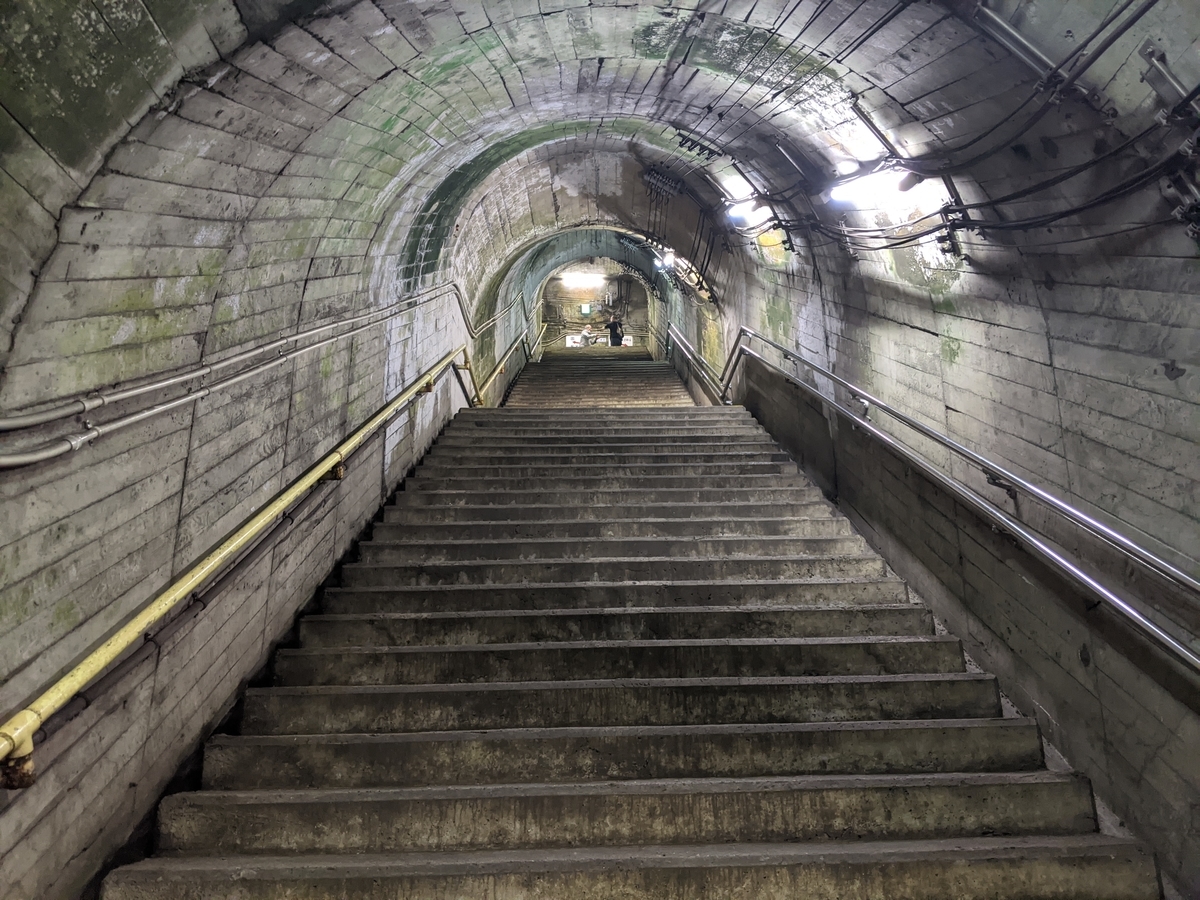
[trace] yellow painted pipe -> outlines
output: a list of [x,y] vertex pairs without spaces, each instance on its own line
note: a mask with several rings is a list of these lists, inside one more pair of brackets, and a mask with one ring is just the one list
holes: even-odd
[[134,617],[50,688],[0,726],[0,760],[28,757],[33,751],[33,735],[46,719],[65,705],[175,607],[222,569],[267,529],[333,468],[342,463],[376,431],[421,393],[428,392],[457,356],[465,353],[467,347],[461,346],[448,354],[329,453],[321,459],[222,542],[212,553],[202,559],[159,594]]

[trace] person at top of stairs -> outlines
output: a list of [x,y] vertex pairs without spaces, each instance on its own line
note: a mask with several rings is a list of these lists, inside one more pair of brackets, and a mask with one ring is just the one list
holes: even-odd
[[623,325],[616,315],[612,315],[605,327],[609,332],[610,340],[610,346],[616,347],[622,345],[622,341],[624,337]]

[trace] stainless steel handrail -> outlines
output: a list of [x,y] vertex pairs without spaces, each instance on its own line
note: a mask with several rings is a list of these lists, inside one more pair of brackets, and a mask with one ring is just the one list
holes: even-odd
[[690,342],[672,325],[668,324],[665,352],[669,358],[673,341],[683,346],[688,360],[700,363],[699,367],[694,367],[710,392],[714,401],[720,403],[724,398],[724,389],[712,376],[711,368]]
[[[187,405],[318,349],[355,336],[385,323],[448,292],[455,293],[468,335],[474,340],[520,302],[524,309],[524,293],[519,291],[507,306],[479,325],[473,325],[469,318],[462,293],[456,284],[451,283],[414,295],[390,307],[302,331],[183,373],[117,391],[102,392],[67,402],[41,411],[0,418],[0,432],[23,430],[182,384],[275,350],[279,351],[276,356],[220,380],[189,390],[187,394],[161,402],[98,425],[85,424],[84,430],[59,436],[22,451],[0,453],[0,470],[18,468],[54,459],[80,449],[100,437]],[[365,320],[371,321],[327,338],[286,351],[282,348],[323,332]]]
[[[860,387],[801,357],[797,353],[746,327],[741,327],[732,355],[741,347],[743,337],[749,337],[776,348],[789,360],[793,360],[815,373],[845,388],[855,400],[860,399],[978,466],[988,478],[1004,482],[1000,487],[1011,487],[1030,495],[1115,548],[1132,557],[1171,582],[1200,596],[1200,580],[1143,547],[1125,535],[1060,499],[1046,490],[895,408]],[[727,374],[722,377],[722,397],[727,393],[733,372],[727,368]]]
[[[410,296],[388,308],[378,309],[303,330],[181,373],[119,390],[101,390],[39,411],[0,416],[0,433],[25,429],[63,419],[191,381],[307,339],[330,330],[350,326],[372,319],[368,327],[387,321],[443,294],[449,289],[459,292],[456,285],[442,285],[419,294]],[[349,334],[341,334],[336,340]],[[327,341],[314,346],[323,346]]]
[[[101,390],[37,411],[0,416],[0,432],[18,431],[68,418],[198,379],[334,329],[352,326],[367,321],[366,328],[381,324],[417,306],[450,292],[455,295],[468,334],[473,340],[520,302],[524,307],[524,293],[519,291],[507,306],[479,324],[472,323],[463,293],[457,284],[449,283],[409,296],[386,309],[378,309],[303,330],[184,372],[118,390]],[[293,350],[292,354],[306,352],[360,332],[364,328],[358,328],[320,342]]]
[[[1010,472],[879,400],[865,390],[798,356],[795,352],[743,326],[728,357],[721,378],[720,399],[725,400],[737,367],[746,356],[756,359],[814,398],[829,406],[894,451],[987,520],[1017,538],[1036,556],[1132,623],[1136,628],[1197,674],[1200,674],[1200,654],[1152,621],[1133,604],[1073,562],[1043,537],[964,483],[943,471],[897,438],[870,422],[864,415],[845,406],[743,344],[743,336],[758,339],[782,352],[786,356],[847,389],[855,399],[860,399],[910,425],[923,434],[976,462],[986,472],[1009,479]],[[1183,588],[1191,589],[1195,579],[1128,539],[1024,480],[1012,475],[1012,486],[1026,490],[1059,511],[1070,510],[1069,518]],[[668,335],[686,353],[710,385],[716,373],[672,324],[668,326]],[[1138,550],[1137,554],[1127,550],[1125,542]],[[1109,533],[1121,540],[1121,544],[1109,538]]]

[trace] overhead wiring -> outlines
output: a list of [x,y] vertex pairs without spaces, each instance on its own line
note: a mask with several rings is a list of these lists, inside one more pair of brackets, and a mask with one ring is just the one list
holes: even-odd
[[[1145,230],[1179,224],[1173,217],[1144,223],[1139,223],[1115,230],[1072,238],[1049,240],[1041,237],[1038,241],[1038,246],[1057,246],[1099,240]],[[987,248],[991,245],[975,241],[959,238],[963,247],[970,247]]]
[[839,230],[820,222],[807,224],[829,237],[843,241],[857,250],[884,250],[899,249],[936,235],[964,230],[994,231],[1026,231],[1045,226],[1116,201],[1151,183],[1177,163],[1178,155],[1174,154],[1156,163],[1085,202],[1065,209],[1054,210],[1042,215],[1007,221],[989,222],[954,220],[904,234],[901,229],[911,227],[911,223],[889,229],[868,229],[843,227]]
[[[971,168],[1001,152],[1039,123],[1051,110],[1056,108],[1060,99],[1087,69],[1091,67],[1112,45],[1157,4],[1160,0],[1144,0],[1138,8],[1109,34],[1095,51],[1085,54],[1086,47],[1136,1],[1123,0],[1087,38],[1041,79],[1035,89],[1018,108],[986,131],[966,142],[941,152],[920,157],[897,159],[903,167],[919,174],[953,174]],[[1044,93],[1044,100],[1015,132],[999,143],[965,160],[953,160],[950,154],[959,153],[996,131],[1022,109]],[[1062,82],[1056,82],[1053,77],[1070,66],[1070,72]],[[1085,61],[1080,65],[1072,66],[1081,59]]]
[[[841,51],[826,58],[816,70],[808,75],[800,85],[783,88],[745,108],[741,114],[730,122],[726,123],[720,133],[710,139],[719,142],[749,114],[757,112],[764,102],[771,102],[771,107],[759,117],[764,119],[773,115],[781,104],[788,103],[806,86],[835,62],[847,56],[876,34],[910,4],[913,0],[898,0],[881,16],[861,32]],[[858,12],[859,5],[851,5],[848,12],[834,25],[832,29],[813,46],[781,76],[781,80],[787,80],[802,66]],[[744,90],[738,101],[742,100],[754,85]],[[776,61],[784,56],[781,51]],[[797,35],[792,44],[801,36]]]

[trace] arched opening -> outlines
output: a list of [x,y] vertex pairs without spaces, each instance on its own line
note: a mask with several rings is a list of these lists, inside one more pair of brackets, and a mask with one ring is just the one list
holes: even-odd
[[546,345],[555,349],[598,347],[628,347],[647,352],[654,338],[650,326],[650,297],[642,278],[616,260],[604,256],[571,263],[553,273],[542,285],[539,300],[543,306],[543,321],[547,324]]

